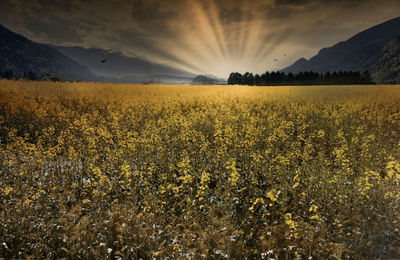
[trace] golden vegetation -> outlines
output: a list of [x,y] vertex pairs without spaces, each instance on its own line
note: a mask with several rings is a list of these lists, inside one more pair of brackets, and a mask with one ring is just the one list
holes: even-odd
[[135,258],[262,258],[287,259],[396,258],[400,257],[400,90],[399,86],[283,87],[262,88],[237,86],[137,86],[78,83],[61,83],[0,81],[0,239],[0,258],[103,258],[112,257]]

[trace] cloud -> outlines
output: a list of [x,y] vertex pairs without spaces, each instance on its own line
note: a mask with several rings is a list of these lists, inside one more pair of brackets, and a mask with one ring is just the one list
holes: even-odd
[[277,5],[303,5],[310,2],[311,1],[313,0],[276,0],[273,2]]
[[51,41],[54,43],[61,44],[67,42],[75,42],[77,43],[82,42],[82,35],[78,29],[78,25],[73,21],[58,17],[52,16],[48,18],[40,20],[36,19],[27,19],[25,23],[26,29],[29,30],[32,34],[41,35],[46,39],[43,40]]
[[173,20],[178,14],[177,9],[173,9],[169,4],[160,4],[155,1],[133,0],[132,3],[132,19],[138,24],[141,29],[150,33],[156,31],[160,32],[168,26],[169,22]]

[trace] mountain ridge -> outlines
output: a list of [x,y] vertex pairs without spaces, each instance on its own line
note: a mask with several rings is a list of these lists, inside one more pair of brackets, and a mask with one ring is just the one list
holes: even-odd
[[379,76],[385,74],[377,68],[382,67],[387,68],[387,65],[375,66],[367,61],[371,59],[382,62],[384,61],[378,57],[384,55],[385,46],[400,36],[400,17],[397,17],[358,33],[348,39],[348,40],[339,42],[327,48],[323,48],[314,56],[308,60],[302,58],[298,60],[292,65],[281,70],[286,73],[290,72],[295,73],[302,71],[313,71],[321,73],[336,71],[356,70],[360,71],[369,70],[377,82],[383,82],[390,81],[397,78],[385,77]]
[[[169,77],[182,78],[192,78],[196,75],[191,73],[165,65],[152,62],[140,57],[130,57],[116,51],[106,50],[98,48],[87,48],[76,46],[72,47],[60,46],[51,46],[77,62],[87,67],[96,74],[104,77],[117,78],[127,78],[136,76],[139,78],[150,78],[155,77],[158,75],[168,75]],[[102,59],[105,62],[101,62]]]
[[13,75],[24,75],[28,73],[34,73],[36,78],[44,78],[50,75],[61,79],[68,80],[108,82],[121,83],[147,83],[151,82],[171,84],[178,83],[189,83],[197,75],[165,65],[154,63],[138,57],[128,57],[119,52],[100,49],[86,49],[82,47],[65,47],[39,43],[32,41],[26,37],[12,31],[0,24],[0,73],[7,72],[12,72]]
[[41,77],[48,75],[55,75],[70,80],[75,80],[98,81],[103,79],[94,74],[87,68],[76,62],[54,49],[49,47],[44,44],[36,43],[21,35],[16,33],[1,25],[0,26],[0,71],[12,71],[21,74],[28,72],[32,72]]

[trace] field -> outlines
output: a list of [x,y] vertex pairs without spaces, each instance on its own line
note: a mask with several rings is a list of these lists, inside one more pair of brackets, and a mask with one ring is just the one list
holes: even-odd
[[3,81],[0,87],[0,258],[99,258],[148,259],[202,258],[217,259],[229,258],[284,259],[399,259],[400,250],[400,86],[324,86],[290,87],[203,86],[113,85],[109,84]]

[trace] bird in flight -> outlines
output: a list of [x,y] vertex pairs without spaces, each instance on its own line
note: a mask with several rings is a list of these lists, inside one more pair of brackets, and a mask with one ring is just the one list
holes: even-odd
[[101,60],[102,63],[104,63],[108,60],[106,59]]
[[278,61],[278,59],[274,59],[274,61]]

